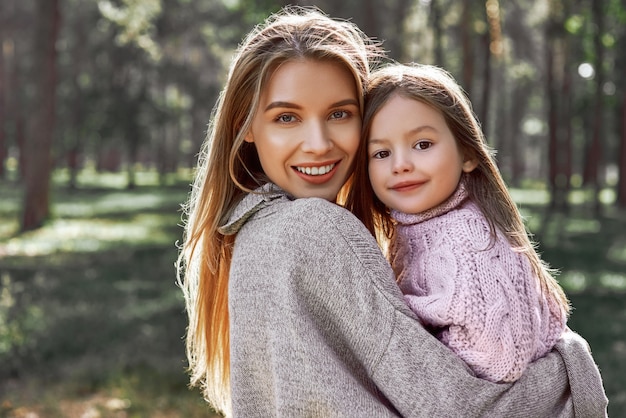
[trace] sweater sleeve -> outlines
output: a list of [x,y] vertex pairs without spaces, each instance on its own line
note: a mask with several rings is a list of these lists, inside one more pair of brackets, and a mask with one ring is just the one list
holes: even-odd
[[[554,351],[533,365],[516,384],[496,384],[477,378],[463,362],[422,327],[404,301],[389,266],[366,229],[348,212],[320,199],[300,199],[288,204],[293,205],[292,215],[273,223],[271,232],[263,223],[271,217],[261,213],[261,226],[240,231],[231,268],[229,307],[231,315],[231,365],[233,396],[233,410],[241,415],[252,414],[314,416],[391,416],[397,414],[404,417],[437,416],[501,416],[516,417],[539,416],[571,416],[576,400],[571,398],[567,370],[560,354]],[[568,352],[582,361],[594,363],[581,344],[574,342],[567,346]],[[593,385],[586,397],[595,399],[604,396],[602,390]],[[239,238],[251,240],[243,245]],[[254,409],[262,403],[266,409]]]

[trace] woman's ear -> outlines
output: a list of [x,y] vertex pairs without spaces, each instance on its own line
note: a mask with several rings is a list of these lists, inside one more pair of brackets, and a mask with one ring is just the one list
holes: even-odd
[[244,140],[249,143],[253,143],[254,141],[254,139],[251,131],[248,131],[248,132],[245,137]]
[[468,173],[474,170],[478,165],[478,160],[476,159],[465,159],[462,166],[462,171],[466,173]]

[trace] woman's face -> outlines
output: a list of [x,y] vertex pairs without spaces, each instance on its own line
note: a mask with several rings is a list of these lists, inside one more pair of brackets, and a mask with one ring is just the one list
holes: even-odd
[[245,140],[255,144],[262,168],[271,181],[296,198],[309,197],[318,197],[333,201],[350,174],[352,165],[359,143],[361,124],[358,95],[355,81],[351,73],[341,65],[333,62],[305,59],[285,62],[274,71],[261,94],[259,106]]

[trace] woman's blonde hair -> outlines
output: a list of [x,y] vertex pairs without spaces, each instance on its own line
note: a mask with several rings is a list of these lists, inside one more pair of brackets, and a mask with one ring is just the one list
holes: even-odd
[[[289,60],[310,59],[336,62],[346,67],[353,74],[357,90],[362,93],[369,74],[370,65],[383,54],[377,44],[369,39],[352,23],[329,18],[316,8],[288,7],[272,15],[262,24],[253,29],[238,48],[230,68],[227,81],[213,110],[206,139],[200,152],[198,166],[190,197],[185,207],[185,226],[184,239],[177,263],[177,277],[184,294],[189,321],[186,339],[186,346],[192,385],[200,385],[206,398],[217,411],[230,415],[230,377],[228,296],[228,278],[235,236],[222,235],[218,229],[242,197],[267,181],[260,164],[254,145],[244,141],[256,111],[262,90],[271,73],[281,64]],[[363,107],[362,94],[358,94],[362,111]]]
[[471,103],[462,88],[448,72],[432,65],[400,64],[395,63],[379,69],[371,75],[366,91],[362,138],[356,159],[358,163],[353,174],[353,186],[347,197],[346,207],[360,219],[377,239],[383,248],[388,248],[394,233],[394,225],[388,209],[375,195],[369,179],[368,168],[367,141],[373,118],[389,99],[396,96],[419,101],[433,108],[442,114],[464,157],[477,161],[477,167],[469,173],[465,173],[465,185],[469,198],[478,205],[489,224],[494,241],[497,229],[503,233],[514,248],[528,257],[534,273],[538,277],[541,291],[552,300],[568,315],[570,307],[567,297],[554,277],[555,273],[538,255],[526,229],[520,211],[513,200],[494,160],[494,152],[487,144],[480,125],[472,109]]

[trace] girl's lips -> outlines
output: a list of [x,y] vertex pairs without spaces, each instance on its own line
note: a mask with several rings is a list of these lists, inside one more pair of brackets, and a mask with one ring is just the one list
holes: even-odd
[[425,182],[402,182],[391,186],[390,189],[394,191],[401,192],[411,191],[416,189],[422,186]]
[[317,184],[322,184],[330,180],[336,172],[341,160],[331,162],[327,162],[319,164],[307,164],[292,166],[292,168],[297,175],[304,180],[310,183]]

